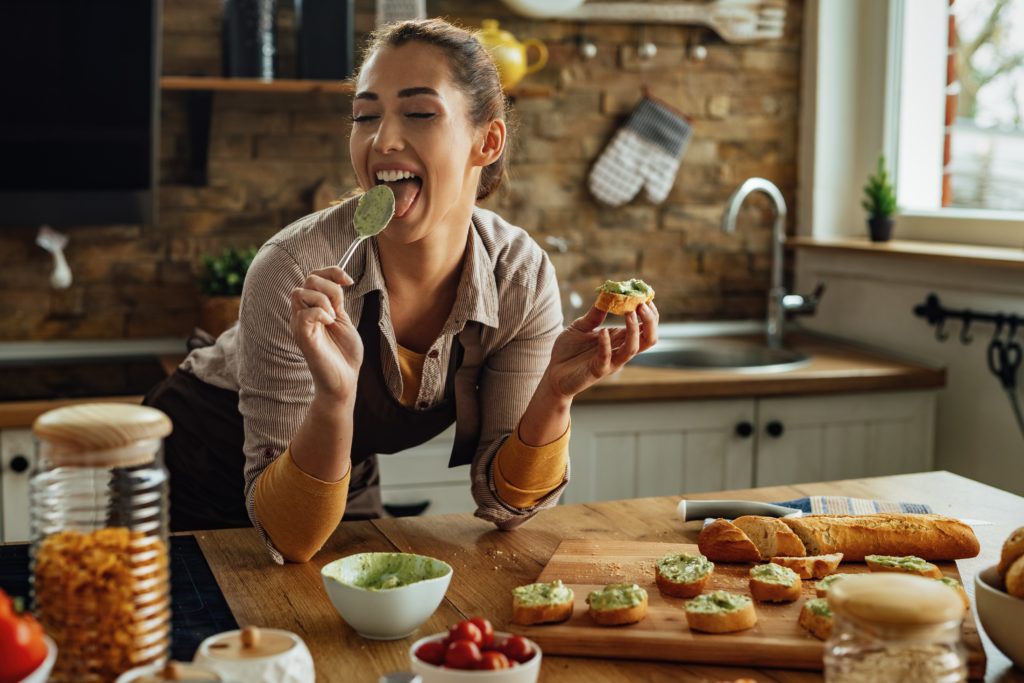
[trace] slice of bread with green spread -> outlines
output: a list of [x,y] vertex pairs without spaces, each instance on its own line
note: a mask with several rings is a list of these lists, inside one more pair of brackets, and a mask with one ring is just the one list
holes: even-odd
[[725,633],[743,630],[753,627],[758,622],[752,599],[746,596],[721,590],[700,595],[688,601],[685,606],[686,619],[691,630],[712,633]]
[[961,582],[953,578],[943,576],[937,580],[946,585],[957,592],[964,604],[965,609],[970,609],[970,601],[965,589]]
[[714,571],[714,564],[703,555],[684,553],[680,554],[668,554],[657,561],[655,568],[655,576],[657,585],[661,593],[668,596],[680,598],[691,598],[701,593]]
[[749,588],[754,599],[760,602],[791,602],[797,600],[801,594],[802,585],[800,577],[792,569],[776,564],[769,563],[755,566],[749,571]]
[[512,621],[517,624],[526,625],[561,622],[572,616],[574,601],[574,592],[559,579],[548,583],[535,583],[517,587],[512,590],[513,598],[513,610]]
[[833,616],[826,598],[816,598],[806,601],[803,605],[798,620],[798,624],[820,640],[826,640],[831,633],[833,622]]
[[634,279],[619,282],[607,280],[602,286],[597,288],[598,296],[595,306],[599,309],[613,314],[622,315],[635,311],[640,304],[650,302],[655,296],[654,289],[642,280]]
[[825,577],[815,583],[815,589],[817,597],[822,598],[826,597],[829,589],[836,583],[854,575],[849,573],[836,573]]
[[648,596],[646,590],[635,584],[620,583],[608,585],[589,594],[586,601],[589,607],[589,616],[599,625],[621,625],[635,623],[641,621],[646,615],[648,604]]
[[919,557],[910,556],[867,555],[864,560],[871,572],[894,572],[911,574],[938,579],[943,576],[941,570],[935,565]]

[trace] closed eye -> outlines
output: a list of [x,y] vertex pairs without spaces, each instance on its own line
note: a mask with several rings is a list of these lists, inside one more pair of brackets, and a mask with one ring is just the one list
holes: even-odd
[[364,122],[376,119],[381,117],[375,115],[352,115],[352,121],[356,123]]
[[431,112],[413,112],[405,115],[410,118],[423,119],[430,119],[435,117],[435,114]]

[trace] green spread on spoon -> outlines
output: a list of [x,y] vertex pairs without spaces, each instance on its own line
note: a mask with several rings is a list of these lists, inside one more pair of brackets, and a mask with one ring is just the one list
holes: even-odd
[[588,605],[595,610],[607,610],[634,607],[640,605],[647,596],[647,592],[636,584],[624,584],[612,584],[591,592],[587,598]]
[[573,591],[564,585],[561,580],[556,580],[549,583],[535,583],[514,588],[512,592],[515,602],[521,605],[530,606],[565,603],[574,599]]
[[595,291],[632,296],[648,296],[653,294],[653,289],[643,281],[639,279],[630,279],[632,280],[618,282],[608,280]]
[[807,601],[806,606],[814,615],[827,618],[832,618],[832,613],[826,598],[816,598]]
[[735,612],[745,608],[751,604],[751,599],[743,595],[736,594],[721,590],[700,595],[688,601],[685,606],[686,612],[705,613],[709,614]]
[[702,555],[684,554],[670,554],[663,557],[657,563],[658,573],[663,577],[675,583],[692,583],[699,580],[714,571],[714,564]]
[[865,557],[865,561],[874,563],[886,567],[906,571],[928,571],[930,568],[930,563],[916,556],[897,556],[869,555]]
[[395,211],[395,197],[391,188],[385,185],[376,185],[368,190],[359,197],[357,204],[353,221],[356,233],[362,237],[371,237],[381,232],[387,226]]
[[342,564],[324,571],[326,576],[345,584],[371,591],[382,591],[410,585],[422,581],[445,576],[449,570],[447,566],[432,558],[406,553],[367,553],[359,557],[356,567],[343,568]]
[[750,577],[764,583],[768,583],[786,585],[790,586],[800,581],[799,575],[790,568],[772,563],[755,566],[750,571]]
[[833,584],[846,578],[853,575],[848,573],[836,573],[828,576],[818,581],[815,585],[816,590],[827,592]]

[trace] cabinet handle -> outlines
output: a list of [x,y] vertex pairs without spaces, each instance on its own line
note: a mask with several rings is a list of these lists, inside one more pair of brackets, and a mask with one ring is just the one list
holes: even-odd
[[771,437],[778,438],[784,433],[784,426],[779,420],[772,420],[766,424],[766,431]]
[[393,517],[409,517],[421,515],[431,504],[430,500],[419,501],[419,502],[399,504],[383,504],[384,510]]
[[753,434],[754,428],[751,422],[747,421],[743,421],[736,424],[735,429],[735,434],[741,438],[748,438]]
[[29,469],[30,463],[27,457],[23,455],[16,455],[11,459],[9,465],[12,472],[19,473],[23,473]]

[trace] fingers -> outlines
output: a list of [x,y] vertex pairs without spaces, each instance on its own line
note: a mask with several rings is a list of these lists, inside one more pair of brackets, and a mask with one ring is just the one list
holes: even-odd
[[640,349],[640,325],[636,312],[630,312],[625,315],[625,319],[626,325],[624,338],[622,342],[614,352],[612,358],[612,364],[616,366],[620,366],[624,364],[638,353]]
[[341,269],[337,267],[331,267],[311,272],[307,277],[301,288],[321,293],[327,297],[334,312],[339,315],[343,309],[343,296],[342,286],[352,284],[353,280]]
[[293,292],[291,299],[293,331],[297,326],[302,327],[318,323],[327,326],[331,325],[337,320],[332,312],[321,307],[306,307],[298,296],[296,292]]
[[613,352],[612,347],[611,334],[608,329],[603,329],[598,332],[597,349],[593,361],[593,372],[594,376],[600,378],[610,373],[612,369],[612,362]]
[[569,327],[580,332],[591,332],[598,328],[607,316],[607,312],[593,306],[585,315],[573,321]]
[[653,302],[640,305],[637,309],[641,324],[640,343],[640,352],[644,351],[655,345],[657,341],[657,331],[659,320],[659,314]]

